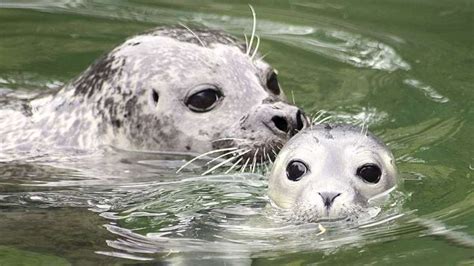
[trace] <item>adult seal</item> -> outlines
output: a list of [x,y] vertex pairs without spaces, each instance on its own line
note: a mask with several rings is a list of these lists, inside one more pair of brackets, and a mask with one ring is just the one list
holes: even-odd
[[276,71],[258,56],[256,49],[223,32],[211,30],[191,30],[186,27],[165,27],[152,30],[130,38],[97,61],[75,79],[53,94],[23,102],[15,108],[0,111],[0,150],[37,150],[70,147],[81,149],[95,149],[104,145],[125,149],[144,150],[204,152],[214,150],[231,150],[246,151],[247,156],[259,156],[264,149],[271,150],[286,142],[290,137],[307,125],[307,119],[300,109],[286,102],[285,96],[278,83]]
[[315,221],[323,219],[354,219],[366,210],[374,202],[378,202],[394,189],[397,183],[397,174],[394,157],[385,144],[372,134],[354,126],[340,124],[336,125],[322,124],[302,131],[289,141],[279,153],[269,177],[269,196],[274,204],[280,208],[290,210],[294,219],[302,221]]

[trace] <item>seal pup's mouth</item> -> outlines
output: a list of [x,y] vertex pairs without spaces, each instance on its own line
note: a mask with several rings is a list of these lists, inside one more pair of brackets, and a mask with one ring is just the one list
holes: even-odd
[[292,222],[301,223],[316,222],[314,223],[325,222],[334,222],[341,221],[348,222],[357,221],[361,215],[366,212],[367,206],[357,205],[350,205],[352,206],[345,205],[338,207],[334,208],[322,209],[316,206],[303,206],[299,205],[294,208],[291,212],[287,219]]

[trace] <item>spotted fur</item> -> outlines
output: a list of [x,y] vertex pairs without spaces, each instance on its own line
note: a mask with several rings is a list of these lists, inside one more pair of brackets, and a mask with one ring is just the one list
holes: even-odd
[[[288,104],[284,95],[272,93],[266,86],[266,79],[274,70],[262,60],[253,59],[247,54],[245,45],[226,33],[210,30],[189,30],[185,28],[166,27],[154,29],[129,39],[104,56],[56,93],[21,103],[20,107],[0,109],[0,149],[27,150],[48,150],[54,147],[72,147],[82,149],[94,149],[107,145],[128,149],[205,152],[224,145],[238,146],[247,145],[252,149],[272,143],[284,143],[296,131],[296,121],[304,117],[295,106]],[[193,88],[203,84],[210,84],[222,90],[223,99],[219,106],[206,113],[193,113],[185,106],[184,100]],[[284,117],[292,129],[281,133],[270,121],[275,116]],[[232,142],[215,142],[220,138],[234,138]]]

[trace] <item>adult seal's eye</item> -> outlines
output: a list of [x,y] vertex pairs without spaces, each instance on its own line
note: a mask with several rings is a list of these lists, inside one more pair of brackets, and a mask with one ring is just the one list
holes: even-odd
[[186,106],[191,110],[195,112],[206,112],[212,110],[216,106],[220,99],[221,99],[222,95],[217,89],[209,87],[194,93],[188,97],[185,101]]
[[367,164],[360,166],[357,170],[356,175],[358,176],[367,182],[372,183],[374,184],[379,182],[382,174],[380,167],[374,164]]
[[276,72],[272,72],[267,81],[267,87],[273,94],[278,95],[280,94],[280,87],[277,78],[277,76]]
[[287,178],[292,181],[299,181],[308,171],[308,169],[306,165],[302,161],[298,161],[294,160],[296,161],[291,161],[288,165],[286,170]]

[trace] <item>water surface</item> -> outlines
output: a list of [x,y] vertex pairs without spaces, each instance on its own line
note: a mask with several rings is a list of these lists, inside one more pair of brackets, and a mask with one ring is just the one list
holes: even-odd
[[[89,264],[136,263],[151,260],[202,264],[231,262],[245,264],[305,263],[336,264],[431,264],[436,265],[473,264],[474,210],[474,163],[472,134],[474,130],[474,46],[474,7],[472,1],[385,0],[381,1],[264,1],[252,4],[257,11],[258,23],[257,32],[262,40],[259,51],[280,72],[280,81],[287,95],[309,113],[325,110],[336,121],[369,124],[371,130],[387,142],[395,154],[403,182],[388,205],[372,220],[350,225],[326,224],[326,232],[322,235],[317,224],[294,224],[282,222],[280,215],[268,206],[265,176],[260,174],[241,174],[202,176],[191,170],[178,175],[174,171],[189,157],[127,151],[110,151],[106,154],[73,152],[65,156],[58,154],[14,156],[0,152],[0,262],[23,262],[27,264]],[[129,36],[156,26],[183,24],[223,29],[241,38],[251,32],[252,20],[247,1],[149,1],[145,0],[113,1],[64,0],[60,1],[13,1],[3,0],[0,5],[0,97],[16,96],[27,97],[60,87],[83,70],[96,59]]]

